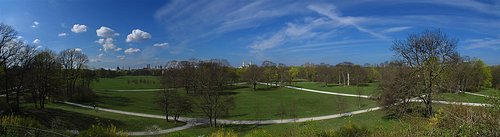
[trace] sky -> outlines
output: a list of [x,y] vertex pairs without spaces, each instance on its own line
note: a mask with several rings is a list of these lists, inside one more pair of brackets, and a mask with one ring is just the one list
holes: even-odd
[[226,59],[234,66],[239,66],[244,61],[258,64],[265,60],[292,65],[300,65],[306,62],[336,64],[346,60],[357,64],[376,64],[395,59],[394,52],[390,50],[393,41],[405,39],[409,34],[421,33],[427,29],[439,29],[450,37],[458,39],[457,49],[462,56],[478,57],[490,65],[500,65],[500,0],[414,0],[410,1],[404,0],[301,0],[184,0],[57,0],[0,0],[0,22],[13,26],[18,32],[19,38],[42,49],[49,49],[59,52],[63,50],[76,48],[88,55],[90,68],[111,68],[122,67],[143,68],[146,64],[161,65],[171,60],[185,60],[193,58],[204,60],[209,59]]

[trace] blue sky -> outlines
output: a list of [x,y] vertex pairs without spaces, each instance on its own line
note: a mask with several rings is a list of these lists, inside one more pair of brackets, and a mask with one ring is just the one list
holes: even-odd
[[92,68],[142,67],[146,64],[164,64],[170,60],[183,60],[192,58],[205,59],[220,58],[229,60],[233,66],[239,66],[243,60],[259,63],[265,59],[290,65],[299,65],[306,62],[335,64],[344,61],[350,61],[358,64],[383,62],[393,59],[393,52],[389,49],[394,39],[403,39],[410,33],[418,33],[428,29],[439,28],[450,36],[459,40],[458,51],[464,56],[477,57],[492,65],[500,63],[500,1],[448,0],[428,0],[408,1],[404,0],[312,1],[242,0],[199,0],[195,1],[179,0],[168,1],[154,0],[125,0],[121,1],[109,0],[0,0],[0,21],[13,26],[19,33],[21,39],[43,48],[47,48],[57,51],[70,48],[79,48],[91,58],[89,64]]

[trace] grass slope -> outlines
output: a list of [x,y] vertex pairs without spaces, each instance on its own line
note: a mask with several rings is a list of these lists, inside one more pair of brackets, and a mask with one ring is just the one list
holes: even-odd
[[50,103],[52,104],[47,104],[47,111],[37,111],[34,116],[41,117],[38,118],[46,121],[42,123],[51,123],[55,119],[59,119],[65,123],[64,126],[70,128],[81,130],[85,130],[89,128],[93,124],[101,123],[105,125],[111,124],[115,125],[119,129],[125,131],[147,131],[148,129],[152,129],[152,127],[157,127],[163,129],[171,128],[177,126],[183,125],[184,123],[177,122],[175,125],[173,121],[167,122],[165,120],[146,118],[119,114],[101,111],[95,111],[91,109],[82,108],[68,105],[55,103]]
[[[235,97],[235,107],[225,119],[279,119],[283,116],[276,114],[283,109],[286,113],[282,118],[295,118],[326,115],[351,111],[368,108],[376,106],[376,102],[371,100],[355,98],[353,97],[346,97],[313,93],[285,88],[274,88],[268,89],[261,85],[257,91],[253,91],[248,85],[244,85],[234,90],[228,91],[228,93]],[[155,114],[162,114],[158,106],[154,103],[158,91],[97,91],[99,97],[98,106],[102,107],[128,111]],[[186,116],[197,117],[204,117],[200,110],[195,110],[195,113],[189,114]]]

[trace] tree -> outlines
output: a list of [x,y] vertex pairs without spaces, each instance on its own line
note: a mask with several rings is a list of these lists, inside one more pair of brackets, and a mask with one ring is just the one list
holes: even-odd
[[66,88],[66,93],[65,91],[64,97],[67,99],[71,98],[74,93],[71,92],[78,92],[75,94],[80,94],[79,96],[82,96],[81,95],[80,91],[76,90],[77,88],[77,81],[82,75],[82,69],[84,66],[88,61],[88,57],[79,50],[75,49],[67,49],[60,52],[58,57],[58,61],[61,63],[63,71],[63,76]]
[[305,77],[307,79],[311,81],[314,81],[315,80],[315,76],[317,76],[316,65],[312,63],[308,62],[307,62],[302,65],[303,70],[302,68],[302,70]]
[[10,102],[9,98],[10,98],[9,78],[8,79],[9,73],[9,67],[11,67],[11,62],[12,58],[17,52],[20,48],[18,47],[24,43],[21,41],[17,40],[17,31],[12,27],[3,23],[0,23],[0,64],[3,68],[3,72],[5,73],[1,76],[3,76],[4,84],[4,92],[6,100],[6,104],[10,106]]
[[300,71],[300,68],[295,66],[292,66],[291,68],[290,66],[289,73],[291,77],[291,80],[292,82],[297,79],[298,75]]
[[31,90],[33,100],[36,108],[37,102],[41,109],[44,109],[46,100],[48,98],[53,94],[59,93],[62,83],[60,74],[61,66],[59,62],[57,61],[56,56],[53,52],[49,50],[45,50],[37,54],[34,58],[33,62],[33,66],[29,75],[31,76],[30,81],[29,89]]
[[222,63],[218,61],[203,61],[198,64],[196,72],[199,77],[198,78],[197,84],[201,87],[196,104],[209,119],[211,126],[217,126],[217,118],[224,116],[229,115],[229,110],[234,107],[234,98],[230,96],[222,94],[228,83],[227,77],[224,76],[229,66]]
[[354,65],[352,62],[350,62],[344,61],[346,62],[342,62],[334,66],[338,69],[336,69],[338,75],[339,85],[345,85],[349,86],[350,84],[350,76],[352,72],[351,72]]
[[332,67],[328,64],[322,63],[318,65],[316,69],[317,69],[317,75],[318,73],[317,79],[325,84],[325,87],[328,86],[328,83],[332,82],[333,78],[332,73]]
[[426,109],[427,116],[432,116],[433,112],[432,105],[432,97],[433,93],[438,92],[437,88],[441,86],[442,75],[445,70],[449,69],[450,64],[454,62],[453,57],[457,55],[456,48],[457,44],[457,40],[448,38],[446,34],[444,34],[439,30],[428,30],[420,34],[412,34],[408,36],[406,40],[395,40],[392,46],[392,49],[403,63],[411,69],[411,75],[409,76],[414,82],[410,88],[415,89],[415,91],[422,91],[418,97],[424,102]]
[[16,100],[15,111],[19,111],[20,107],[20,101],[21,95],[23,91],[28,90],[26,85],[27,85],[26,73],[31,69],[34,58],[34,57],[37,53],[36,48],[28,45],[22,45],[22,47],[19,51],[14,58],[13,62],[13,73],[12,78],[13,84],[12,88],[15,92],[16,97],[15,98]]
[[420,92],[417,88],[413,88],[414,84],[416,79],[412,79],[412,74],[413,76],[412,70],[403,63],[398,61],[391,61],[393,62],[386,63],[381,65],[381,71],[380,69],[381,76],[381,80],[379,84],[379,90],[381,91],[379,94],[378,101],[381,106],[385,106],[385,110],[389,113],[394,115],[399,116],[403,114],[410,109],[410,99],[416,96],[420,96]]
[[270,85],[273,81],[277,81],[276,76],[277,74],[276,69],[277,71],[276,63],[271,62],[273,61],[267,61],[267,60],[262,63],[262,67],[264,70],[263,69],[264,79],[268,88],[269,88],[269,83]]
[[253,89],[255,92],[256,88],[257,82],[262,79],[262,73],[263,73],[261,68],[256,65],[251,65],[246,68],[245,69],[244,75],[243,77],[245,80],[253,85]]
[[492,73],[492,84],[494,88],[499,89],[500,89],[500,65],[496,65],[498,66],[493,66],[491,67]]

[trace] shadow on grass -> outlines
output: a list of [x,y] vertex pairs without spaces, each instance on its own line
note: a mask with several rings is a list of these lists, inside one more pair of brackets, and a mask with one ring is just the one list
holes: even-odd
[[[124,97],[120,97],[106,96],[100,95],[102,96],[98,96],[98,101],[95,101],[99,104],[107,104],[111,106],[128,106],[133,104],[134,103],[131,99]],[[88,103],[93,103],[94,102],[90,102]],[[92,105],[94,104],[90,104]]]
[[257,87],[255,91],[270,91],[278,88],[280,87],[272,86],[267,87],[263,86],[265,87]]
[[73,112],[56,109],[47,108],[43,110],[32,108],[28,108],[24,110],[24,114],[28,117],[32,117],[38,121],[43,125],[48,128],[62,128],[71,130],[74,129],[81,130],[85,130],[91,127],[92,125],[100,123],[100,124],[107,125],[114,124],[112,125],[119,126],[124,125],[124,123],[113,119],[109,119],[100,117]]

